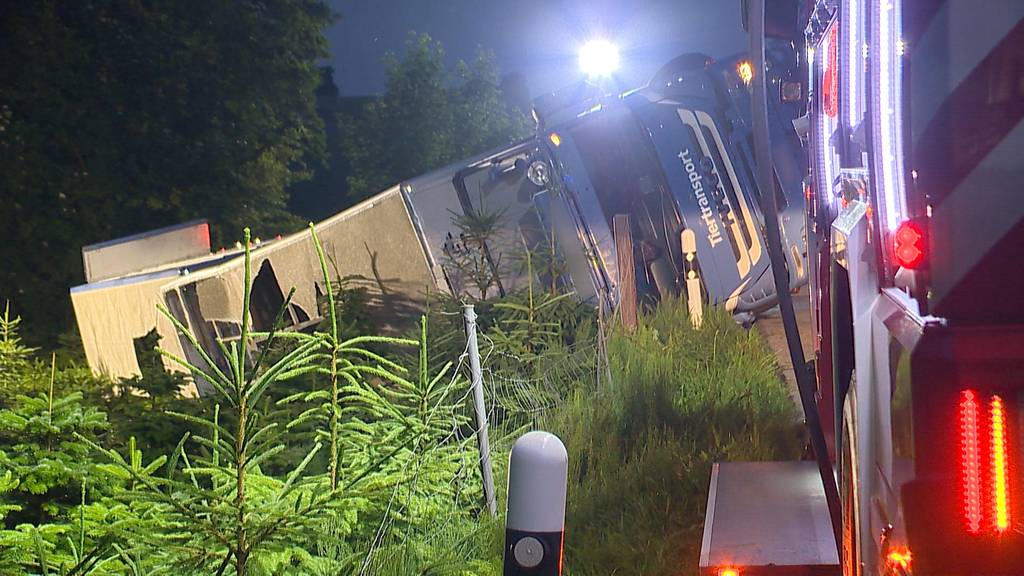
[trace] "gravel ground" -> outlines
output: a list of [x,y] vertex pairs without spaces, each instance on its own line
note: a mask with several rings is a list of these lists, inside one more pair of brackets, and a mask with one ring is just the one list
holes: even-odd
[[[777,356],[781,376],[786,383],[791,396],[799,409],[800,405],[799,394],[790,358],[781,316],[777,307],[760,315],[754,324],[754,328],[763,335]],[[812,320],[808,292],[806,288],[793,295],[794,307],[797,317],[805,359],[810,360],[814,358],[814,353],[812,331]]]

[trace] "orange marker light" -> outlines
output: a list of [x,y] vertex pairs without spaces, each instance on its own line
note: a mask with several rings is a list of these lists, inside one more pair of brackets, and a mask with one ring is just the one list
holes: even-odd
[[748,85],[752,82],[753,76],[753,69],[750,61],[745,60],[738,63],[736,69],[737,73],[744,84]]
[[549,139],[553,145],[557,147],[560,146],[562,140],[559,134],[553,132],[549,135]]
[[980,532],[983,517],[982,500],[982,485],[979,422],[980,408],[976,393],[972,390],[963,390],[960,395],[959,414],[961,484],[963,512],[968,532],[975,535]]
[[889,553],[886,557],[886,561],[890,569],[899,569],[906,571],[910,569],[912,564],[912,555],[908,548],[896,548],[889,552]]
[[736,569],[730,568],[723,568],[718,571],[718,576],[740,576],[740,572]]
[[990,404],[991,425],[992,483],[995,528],[998,533],[1004,533],[1010,526],[1010,514],[1008,470],[1006,416],[1003,400],[997,395],[993,395]]

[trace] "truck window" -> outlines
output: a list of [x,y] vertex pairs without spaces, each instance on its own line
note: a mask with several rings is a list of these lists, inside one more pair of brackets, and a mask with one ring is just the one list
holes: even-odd
[[650,136],[628,109],[619,108],[596,113],[569,130],[609,226],[616,214],[628,214],[632,220],[634,240],[639,249],[642,283],[655,290],[662,298],[678,292],[677,277],[681,270],[682,256],[678,237],[683,224],[675,208]]
[[665,190],[660,166],[651,146],[648,136],[628,109],[619,108],[593,114],[569,130],[610,226],[614,215],[631,213],[644,196]]

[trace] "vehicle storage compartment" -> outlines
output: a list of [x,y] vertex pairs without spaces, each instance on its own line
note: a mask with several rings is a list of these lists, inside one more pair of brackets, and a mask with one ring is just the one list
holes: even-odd
[[737,462],[717,463],[713,465],[700,559],[700,575],[711,576],[809,575],[818,576],[840,575],[840,568],[827,505],[817,466],[812,460],[786,462]]

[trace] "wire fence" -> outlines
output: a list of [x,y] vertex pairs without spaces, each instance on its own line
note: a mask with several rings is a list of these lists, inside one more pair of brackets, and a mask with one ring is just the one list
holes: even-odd
[[[394,487],[371,546],[360,565],[358,574],[406,574],[416,570],[415,557],[423,549],[449,550],[457,563],[461,547],[470,545],[483,517],[488,514],[483,498],[480,453],[474,440],[479,430],[471,417],[473,403],[468,361],[470,351],[468,343],[456,360],[441,401],[432,407],[431,418],[452,423],[446,435],[437,441],[419,447],[407,482]],[[499,482],[503,482],[508,450],[520,434],[535,427],[547,412],[559,406],[574,390],[585,389],[597,390],[610,378],[603,322],[599,320],[595,335],[569,345],[560,345],[526,356],[506,350],[484,331],[478,334],[479,352],[490,437],[490,447]],[[425,514],[414,494],[432,493],[429,523],[415,516]],[[448,478],[426,477],[425,471],[439,468],[450,471]],[[429,524],[430,530],[410,533],[425,524]],[[447,498],[445,507],[437,505],[443,494]],[[503,490],[498,490],[499,502],[503,500]]]

